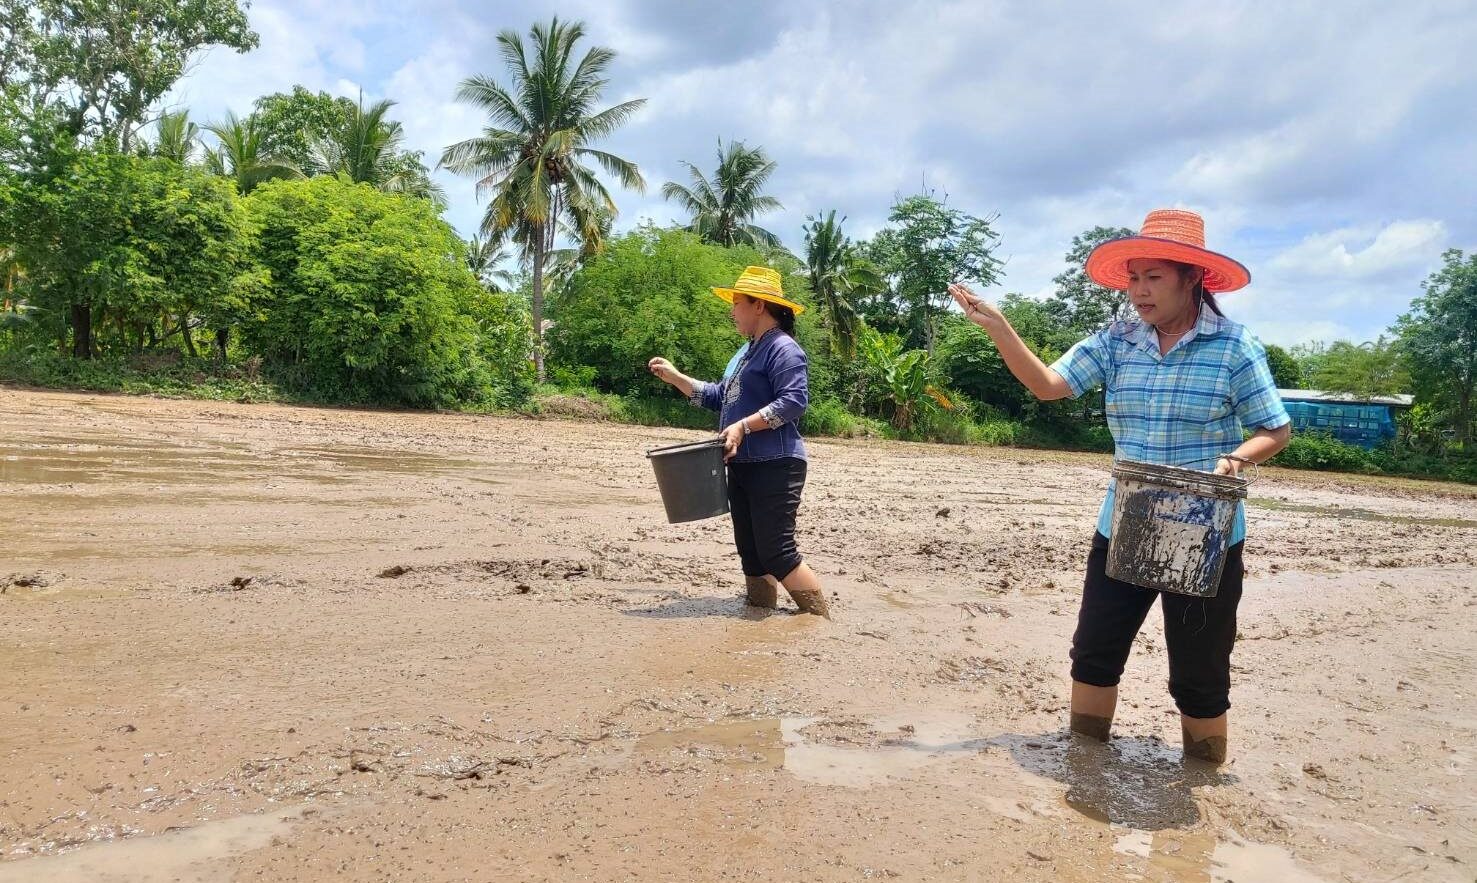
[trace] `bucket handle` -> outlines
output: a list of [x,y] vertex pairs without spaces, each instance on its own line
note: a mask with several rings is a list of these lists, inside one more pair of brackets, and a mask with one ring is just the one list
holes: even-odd
[[1250,465],[1252,468],[1252,477],[1245,479],[1248,487],[1256,481],[1259,477],[1259,463],[1251,458],[1244,457],[1230,453],[1223,453],[1218,457]]

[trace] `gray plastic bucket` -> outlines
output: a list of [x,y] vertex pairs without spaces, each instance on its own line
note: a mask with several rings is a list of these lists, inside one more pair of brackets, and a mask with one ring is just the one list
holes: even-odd
[[1148,588],[1201,597],[1213,597],[1217,593],[1238,501],[1246,499],[1248,480],[1189,469],[1119,460],[1112,469],[1116,487],[1106,571],[1111,578]]
[[675,445],[651,450],[646,453],[653,467],[669,523],[690,522],[729,513],[726,469],[723,458],[723,442],[721,438],[708,441]]

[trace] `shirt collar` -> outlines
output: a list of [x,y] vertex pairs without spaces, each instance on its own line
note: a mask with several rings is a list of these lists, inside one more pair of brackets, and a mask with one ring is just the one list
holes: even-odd
[[[1194,340],[1216,336],[1226,330],[1229,321],[1216,313],[1207,306],[1202,304],[1198,321],[1188,334],[1179,341],[1171,348],[1170,353],[1188,345]],[[1126,336],[1130,342],[1160,357],[1157,336],[1154,326],[1140,320],[1132,325],[1128,330]]]

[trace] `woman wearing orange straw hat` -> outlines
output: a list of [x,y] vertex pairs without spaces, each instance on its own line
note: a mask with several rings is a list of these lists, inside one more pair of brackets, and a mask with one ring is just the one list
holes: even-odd
[[807,454],[796,424],[808,405],[808,359],[793,335],[795,318],[805,308],[784,296],[780,273],[767,267],[747,267],[732,288],[712,288],[716,295],[732,304],[730,314],[737,329],[748,341],[718,383],[703,382],[682,374],[666,358],[653,358],[648,365],[652,373],[687,396],[694,405],[718,411],[729,471],[728,488],[735,540],[745,576],[747,604],[775,609],[782,584],[801,611],[829,617],[828,606],[819,579],[798,553],[795,540],[796,517],[806,477]]
[[[1160,210],[1149,213],[1139,234],[1102,243],[1089,255],[1085,271],[1099,285],[1125,291],[1138,318],[1118,322],[1078,343],[1049,367],[1027,348],[1000,310],[958,283],[949,290],[968,317],[988,333],[1011,372],[1041,400],[1077,397],[1101,385],[1116,458],[1237,475],[1244,463],[1262,463],[1283,449],[1290,438],[1290,421],[1271,377],[1263,347],[1244,327],[1225,318],[1213,296],[1247,286],[1251,275],[1241,263],[1205,248],[1203,220],[1192,211]],[[1164,593],[1109,578],[1105,569],[1114,493],[1110,484],[1093,539],[1072,651],[1071,729],[1107,741],[1116,705],[1118,683],[1134,639],[1156,598],[1162,605],[1170,672],[1169,689],[1179,709],[1186,755],[1219,764],[1227,753],[1230,666],[1243,574],[1244,511],[1238,504],[1218,593],[1211,599]],[[1243,427],[1253,431],[1243,442]]]

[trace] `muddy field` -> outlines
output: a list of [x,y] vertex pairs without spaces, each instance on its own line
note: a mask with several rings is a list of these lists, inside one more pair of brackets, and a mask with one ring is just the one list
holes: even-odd
[[834,621],[745,610],[726,520],[666,526],[643,450],[695,434],[605,425],[0,391],[0,881],[429,880],[807,880],[1474,881],[1477,860],[1477,488],[1268,470],[1254,488],[1232,714],[1232,763],[1219,770],[1182,764],[1157,610],[1134,650],[1113,743],[1081,746],[1064,737],[1067,653],[1087,543],[1106,476],[1106,457],[865,442],[814,442],[800,542],[833,596]]

